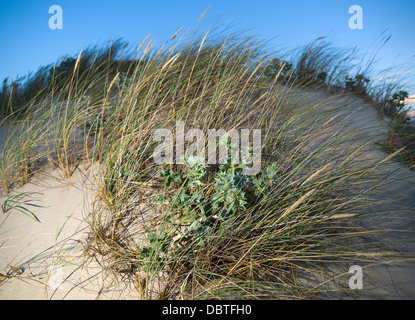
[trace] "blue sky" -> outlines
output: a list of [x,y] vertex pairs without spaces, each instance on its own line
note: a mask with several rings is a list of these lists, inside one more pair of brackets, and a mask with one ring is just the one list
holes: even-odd
[[[74,55],[83,47],[96,44],[101,44],[120,37],[133,44],[137,44],[149,34],[154,35],[161,44],[180,27],[194,25],[201,14],[210,6],[209,10],[203,19],[206,29],[218,23],[226,23],[238,29],[245,29],[261,38],[272,39],[269,45],[275,48],[292,48],[306,44],[321,36],[329,36],[336,45],[344,47],[356,46],[363,52],[373,50],[383,31],[393,36],[378,54],[380,68],[403,64],[406,72],[415,72],[415,0],[254,0],[155,0],[151,1],[137,0],[119,0],[115,1],[79,0],[1,0],[0,5],[0,45],[0,80],[9,76],[14,78],[18,75],[24,75],[29,71],[36,71],[39,66],[51,63],[66,54]],[[347,11],[351,5],[360,5],[363,10],[363,30],[351,30],[348,26],[348,21],[351,16]],[[63,10],[63,30],[53,30],[49,28],[48,22],[51,15],[48,11],[51,5],[60,5]],[[415,77],[411,77],[407,88],[410,94],[415,94]]]

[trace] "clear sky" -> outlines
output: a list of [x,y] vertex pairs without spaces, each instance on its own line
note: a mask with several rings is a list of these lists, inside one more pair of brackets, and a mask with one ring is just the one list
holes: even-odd
[[[133,44],[138,44],[150,33],[163,42],[180,27],[186,27],[195,23],[201,14],[210,6],[204,20],[205,26],[213,26],[217,23],[228,23],[239,29],[246,29],[263,39],[274,39],[269,43],[276,48],[293,48],[297,46],[304,45],[321,36],[330,36],[336,45],[348,47],[356,46],[363,52],[373,49],[375,44],[379,44],[380,35],[385,31],[393,36],[378,54],[380,68],[404,64],[407,72],[415,72],[415,0],[235,0],[112,0],[0,0],[0,80],[9,76],[14,78],[18,75],[24,75],[29,71],[36,71],[39,66],[51,63],[66,54],[74,55],[83,47],[103,43],[120,37]],[[363,10],[363,30],[351,30],[347,23],[352,15],[348,11],[351,5],[360,5]],[[48,23],[51,16],[48,11],[51,5],[60,5],[63,11],[63,30],[50,29]],[[411,77],[408,89],[411,95],[415,94],[415,77]]]

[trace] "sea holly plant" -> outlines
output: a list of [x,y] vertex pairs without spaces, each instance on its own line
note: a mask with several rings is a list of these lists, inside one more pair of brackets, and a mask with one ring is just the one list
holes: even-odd
[[251,179],[254,186],[256,194],[269,193],[272,189],[272,187],[278,183],[278,166],[275,164],[271,164],[265,169],[259,177]]
[[215,192],[212,197],[212,202],[214,211],[221,209],[218,218],[223,221],[224,217],[246,208],[247,200],[247,186],[250,181],[246,176],[243,176],[241,171],[232,171],[219,171],[215,177],[216,184],[215,185]]
[[205,198],[203,198],[202,192],[190,192],[183,188],[175,196],[172,201],[172,209],[178,209],[181,213],[181,218],[183,223],[190,222],[194,222],[198,217],[196,211],[204,215],[206,214],[206,207],[207,203]]
[[[183,248],[198,250],[218,228],[222,223],[252,207],[264,196],[269,193],[278,182],[278,166],[272,163],[256,176],[243,175],[244,163],[234,164],[229,161],[218,167],[209,167],[202,158],[194,157],[186,157],[184,163],[184,174],[180,175],[171,169],[160,170],[160,176],[164,179],[165,194],[157,195],[153,200],[155,204],[166,206],[167,212],[164,218],[165,226],[164,232],[156,237],[152,232],[149,236],[149,245],[143,248],[140,254],[140,261],[145,261],[150,256],[155,258],[161,266],[169,256],[176,250]],[[161,248],[160,240],[164,244]],[[250,153],[249,149],[243,151]]]
[[188,174],[187,172],[186,177],[188,180],[188,184],[190,188],[192,188],[197,187],[195,188],[203,187],[208,174],[207,169],[207,167],[203,158],[193,156],[191,157],[185,158],[185,164],[189,169]]
[[164,186],[169,187],[175,182],[180,182],[181,178],[179,174],[177,174],[173,171],[169,169],[165,170],[161,170],[160,173],[161,178],[165,179],[164,180]]
[[147,237],[148,245],[143,247],[137,257],[138,262],[139,266],[152,268],[153,267],[162,265],[165,260],[165,256],[167,253],[170,242],[168,235],[163,231],[158,234],[153,232],[149,233]]
[[154,198],[154,203],[159,206],[167,205],[166,204],[166,196],[164,195],[159,195]]

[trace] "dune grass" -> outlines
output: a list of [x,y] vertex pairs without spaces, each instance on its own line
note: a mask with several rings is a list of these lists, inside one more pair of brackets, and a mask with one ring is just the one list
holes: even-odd
[[[121,273],[134,281],[141,298],[154,299],[246,298],[253,299],[318,297],[321,293],[342,290],[326,286],[328,280],[341,276],[323,268],[322,263],[350,260],[374,262],[373,255],[354,246],[352,239],[357,235],[347,222],[371,203],[370,195],[374,187],[387,182],[375,175],[377,168],[385,163],[363,160],[368,146],[353,143],[356,136],[348,132],[336,134],[336,109],[320,108],[320,104],[305,106],[301,88],[325,87],[328,95],[331,87],[343,85],[352,52],[336,50],[327,43],[314,42],[300,52],[295,63],[275,63],[257,38],[231,34],[224,38],[208,33],[198,38],[187,39],[179,33],[157,52],[148,38],[141,43],[135,57],[122,58],[123,43],[117,42],[103,50],[90,49],[39,74],[40,89],[32,83],[26,86],[39,90],[30,101],[16,111],[13,93],[3,91],[3,112],[10,111],[6,121],[10,125],[4,141],[0,161],[0,169],[4,193],[27,182],[31,175],[48,163],[61,171],[64,178],[70,178],[77,165],[85,161],[97,169],[97,198],[89,218],[91,234],[85,245],[89,257],[103,259],[108,271]],[[174,129],[179,120],[188,128],[199,128],[206,134],[208,129],[262,129],[262,169],[272,168],[271,184],[255,189],[264,173],[250,179],[243,187],[236,186],[231,198],[242,197],[241,202],[230,209],[227,201],[213,206],[213,194],[219,194],[217,175],[222,169],[214,165],[204,167],[205,173],[197,187],[189,186],[189,165],[157,165],[152,158],[154,130],[162,128]],[[310,287],[300,281],[318,269],[325,270]],[[164,185],[160,170],[175,172],[178,178],[168,185]],[[234,178],[239,171],[229,168],[222,172]],[[194,194],[189,202],[176,199]]]

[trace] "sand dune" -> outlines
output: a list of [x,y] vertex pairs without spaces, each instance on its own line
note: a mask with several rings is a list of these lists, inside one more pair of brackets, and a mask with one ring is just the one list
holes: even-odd
[[[94,178],[89,168],[81,165],[69,180],[62,179],[57,171],[47,171],[40,173],[21,189],[15,190],[13,194],[36,192],[24,198],[26,208],[39,219],[40,223],[19,212],[13,212],[0,230],[0,299],[118,299],[139,298],[132,285],[124,283],[116,278],[105,278],[99,264],[91,262],[84,265],[83,247],[88,230],[88,214],[94,200]],[[397,255],[414,256],[415,249],[415,173],[390,160],[387,166],[381,168],[379,174],[387,176],[393,173],[394,181],[385,189],[379,189],[376,196],[380,199],[390,199],[389,203],[372,205],[368,210],[375,214],[355,221],[363,228],[371,230],[380,229],[394,229],[392,231],[373,236],[373,240],[382,241],[378,251],[393,252]],[[337,122],[337,129],[354,131],[364,129],[365,134],[356,135],[359,144],[369,141],[367,157],[369,161],[381,160],[387,156],[375,143],[384,141],[387,119],[380,119],[375,108],[354,97],[338,97],[323,104],[326,109],[352,104],[352,108],[345,108]],[[396,258],[391,256],[388,261],[382,261],[376,266],[364,266],[365,290],[360,297],[378,297],[384,299],[397,298],[402,299],[415,298],[415,262],[395,262]],[[327,100],[323,92],[304,91],[300,94],[306,96],[305,105]],[[110,290],[102,291],[103,284],[113,280]],[[338,265],[339,272],[343,274],[345,265]],[[2,195],[0,204],[8,198]]]
[[[102,275],[102,270],[100,266],[92,262],[85,264],[84,248],[85,240],[89,230],[88,219],[88,214],[95,196],[91,171],[84,166],[79,166],[70,179],[62,179],[59,171],[49,170],[39,173],[30,183],[15,191],[10,195],[28,193],[23,199],[24,205],[40,222],[36,222],[20,212],[12,212],[0,230],[0,272],[3,276],[0,280],[0,299],[120,299],[129,297],[129,292],[123,283],[120,287],[113,285],[111,292],[101,291],[105,280]],[[0,203],[4,202],[8,197],[0,197]]]

